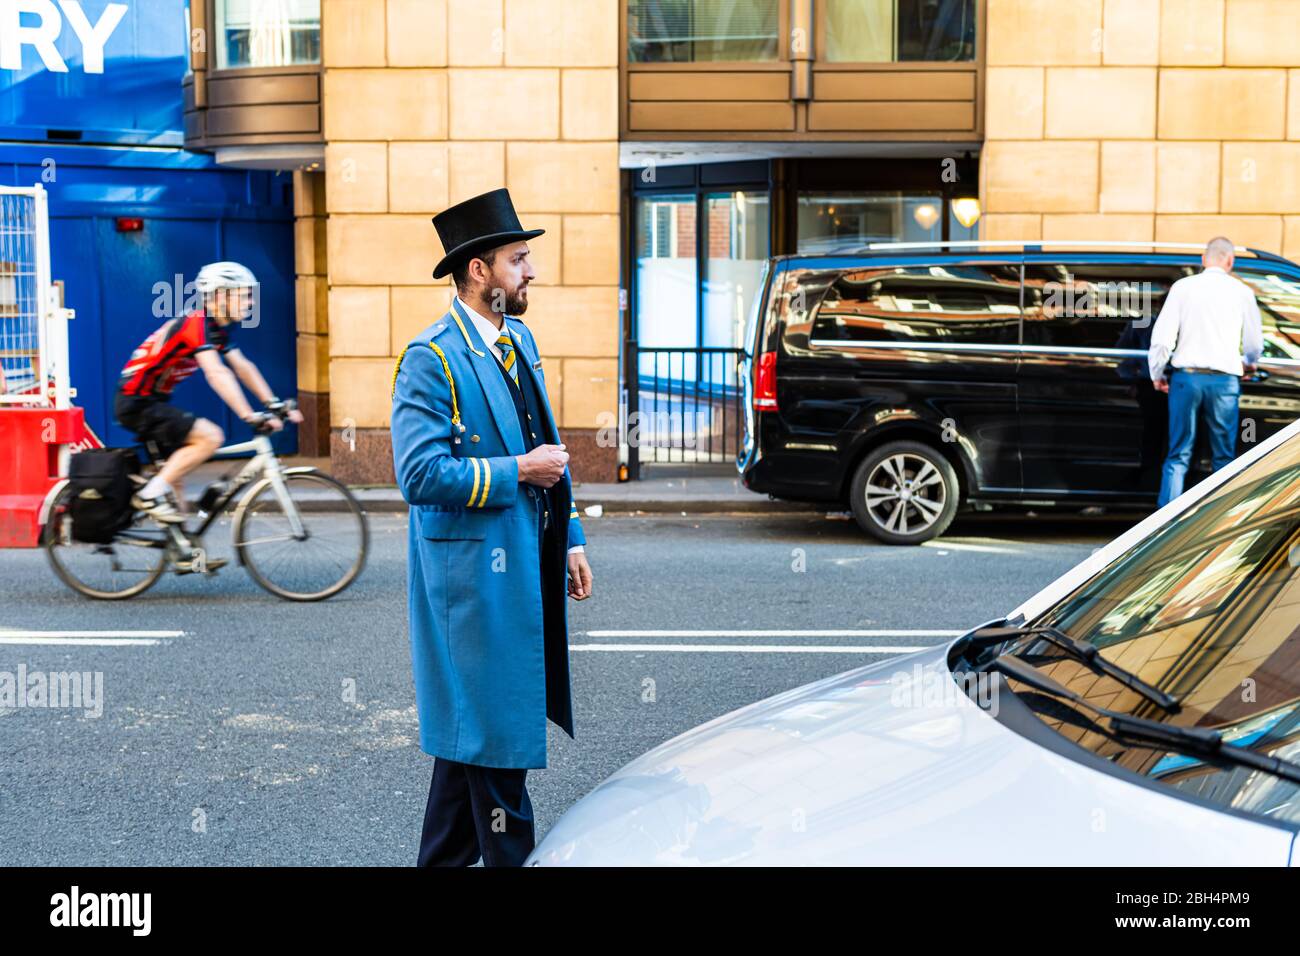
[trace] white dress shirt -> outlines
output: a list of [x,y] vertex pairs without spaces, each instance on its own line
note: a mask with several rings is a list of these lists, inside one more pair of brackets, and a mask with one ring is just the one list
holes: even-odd
[[1261,318],[1254,294],[1245,283],[1229,275],[1221,267],[1211,266],[1197,274],[1179,279],[1171,287],[1153,329],[1148,358],[1150,372],[1153,382],[1162,378],[1167,364],[1177,368],[1206,368],[1238,376],[1244,373],[1243,363],[1254,366],[1258,363],[1263,347]]
[[[480,336],[498,362],[504,367],[503,355],[496,341],[504,327],[504,318],[500,324],[480,314],[457,295],[456,300],[465,310],[473,322]],[[585,552],[585,546],[579,545],[567,549],[569,554]],[[518,361],[518,348],[516,343],[516,357]]]

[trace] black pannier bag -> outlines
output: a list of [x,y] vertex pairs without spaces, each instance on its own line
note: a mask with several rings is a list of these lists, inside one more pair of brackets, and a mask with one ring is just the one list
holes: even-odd
[[133,448],[104,448],[82,451],[71,456],[69,468],[70,507],[73,539],[90,543],[110,543],[116,533],[130,526],[134,511],[129,501],[136,487],[130,476],[140,471],[138,456]]

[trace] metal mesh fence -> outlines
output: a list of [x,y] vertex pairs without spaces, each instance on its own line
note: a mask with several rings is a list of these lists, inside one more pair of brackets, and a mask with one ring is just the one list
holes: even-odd
[[38,272],[38,230],[36,197],[29,192],[0,192],[0,373],[0,403],[29,402],[41,398],[43,341],[42,310]]

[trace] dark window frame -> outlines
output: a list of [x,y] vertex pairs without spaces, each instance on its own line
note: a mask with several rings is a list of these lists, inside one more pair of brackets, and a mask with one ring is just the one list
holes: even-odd
[[695,341],[699,346],[704,340],[704,281],[707,269],[706,200],[708,195],[730,191],[764,191],[768,197],[768,223],[769,247],[766,258],[771,258],[775,244],[776,199],[772,163],[766,160],[733,163],[656,167],[654,183],[642,183],[639,170],[631,170],[631,206],[627,232],[628,264],[627,280],[628,298],[627,334],[631,341],[640,343],[639,294],[637,283],[637,232],[639,220],[638,200],[660,196],[689,194],[694,196],[696,219],[695,244],[696,275],[695,288]]
[[894,59],[878,61],[866,60],[832,60],[827,57],[829,18],[827,4],[818,2],[814,11],[815,56],[818,66],[846,67],[868,69],[886,66],[919,69],[926,69],[938,66],[945,67],[974,66],[981,61],[983,36],[986,29],[984,13],[985,0],[966,0],[970,5],[974,17],[971,27],[973,33],[972,50],[970,59],[950,60],[910,60]]
[[633,57],[630,0],[619,0],[621,29],[620,62],[637,69],[650,68],[687,69],[703,67],[709,69],[745,67],[755,64],[788,67],[790,62],[788,45],[783,39],[788,36],[791,19],[791,0],[775,0],[776,16],[775,57],[755,60],[745,59],[700,60],[692,58],[687,60],[638,60]]

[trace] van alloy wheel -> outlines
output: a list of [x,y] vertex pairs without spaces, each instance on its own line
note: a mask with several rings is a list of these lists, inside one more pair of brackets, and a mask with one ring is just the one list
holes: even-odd
[[943,512],[946,498],[946,489],[942,476],[929,460],[915,454],[899,453],[883,459],[870,474],[865,492],[867,511],[876,522],[887,531],[899,534],[921,533],[935,523]]
[[925,443],[912,440],[898,440],[875,448],[859,464],[851,484],[849,501],[856,521],[863,530],[886,543],[899,545],[918,544],[942,534],[953,520],[960,502],[960,488],[954,468],[942,453]]

